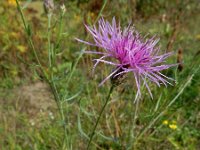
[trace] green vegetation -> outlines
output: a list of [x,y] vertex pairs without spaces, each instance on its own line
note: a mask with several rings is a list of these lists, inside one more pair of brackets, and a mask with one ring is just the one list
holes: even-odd
[[[132,150],[177,149],[195,150],[200,148],[200,44],[200,2],[196,0],[175,0],[122,0],[116,1],[100,0],[69,0],[65,3],[66,11],[60,8],[61,2],[55,0],[55,8],[50,16],[43,11],[43,1],[21,1],[19,10],[15,2],[7,1],[0,1],[0,95],[0,150],[25,150],[32,149],[37,150],[62,149],[85,150],[96,120],[105,101],[111,85],[108,80],[101,88],[97,86],[102,80],[113,68],[104,64],[100,64],[92,76],[93,61],[94,55],[83,54],[84,49],[94,50],[94,47],[87,47],[83,44],[77,42],[74,38],[93,40],[84,28],[84,23],[92,25],[102,16],[110,21],[114,15],[123,27],[132,22],[142,35],[148,34],[160,36],[160,46],[163,51],[174,51],[174,56],[170,58],[169,63],[182,63],[176,67],[171,68],[163,73],[177,80],[174,86],[160,87],[150,83],[151,91],[155,99],[151,100],[147,90],[143,88],[139,104],[133,103],[136,91],[136,86],[132,78],[127,77],[124,83],[115,88],[98,124],[90,149],[106,149],[121,150],[128,149]],[[24,16],[25,24],[20,13],[20,9]]]

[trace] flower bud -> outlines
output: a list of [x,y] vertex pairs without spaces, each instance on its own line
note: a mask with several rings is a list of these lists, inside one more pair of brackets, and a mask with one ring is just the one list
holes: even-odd
[[53,12],[54,8],[54,4],[53,0],[44,0],[44,4],[43,2],[45,13],[49,14]]
[[63,14],[66,12],[66,8],[64,4],[63,3],[60,7],[61,10]]
[[118,86],[119,85],[123,83],[125,78],[125,74],[120,74],[120,72],[125,71],[121,68],[119,68],[119,70],[111,76],[110,80],[112,85]]

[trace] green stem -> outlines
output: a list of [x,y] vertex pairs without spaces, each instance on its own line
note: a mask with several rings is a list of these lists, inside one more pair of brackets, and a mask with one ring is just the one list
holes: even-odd
[[51,62],[52,57],[50,56],[52,56],[51,43],[50,38],[51,40],[51,18],[52,14],[50,14],[52,13],[48,14],[48,32],[47,36],[48,40],[48,51],[49,65],[50,70],[52,66],[52,60]]
[[97,18],[95,19],[94,24],[96,24],[96,23],[99,19],[100,18],[103,11],[106,5],[108,0],[104,0],[104,2],[99,13],[98,14]]
[[67,142],[67,146],[69,149],[69,143],[68,138],[67,134],[68,136],[67,130],[66,121],[63,109],[63,105],[61,103],[60,105],[61,115],[63,123],[64,133],[63,143],[62,148],[64,150],[66,149],[65,145],[65,141]]
[[58,93],[57,88],[55,84],[52,80],[52,79],[50,80],[48,84],[49,84],[55,100],[58,108],[59,112],[63,125],[64,131],[64,135],[62,148],[63,150],[66,149],[65,146],[65,140],[67,139],[68,142],[67,135],[67,129],[65,117],[64,115],[62,103],[61,104],[60,98]]
[[89,150],[90,145],[92,141],[94,135],[98,124],[102,115],[103,111],[104,113],[105,108],[107,105],[110,98],[111,94],[112,93],[115,86],[114,87],[114,83],[110,88],[110,89],[105,102],[102,108],[101,109],[100,113],[98,117],[94,127],[92,131],[92,133],[89,140],[87,147],[87,150]]
[[175,102],[183,92],[186,88],[191,82],[191,81],[193,78],[193,77],[197,71],[199,70],[200,66],[197,68],[198,69],[194,71],[196,72],[194,73],[190,76],[188,80],[183,86],[180,90],[179,92],[170,102],[165,108],[162,112],[161,112],[152,120],[148,126],[144,128],[142,132],[137,136],[139,137],[136,137],[134,144],[135,146],[137,143],[141,138],[148,130],[149,129],[153,126],[158,119],[163,116],[166,112]]
[[[73,67],[68,79],[67,84],[71,81],[71,77],[73,76],[74,72],[74,71],[76,67],[79,62],[79,61],[83,54],[86,48],[87,47],[83,48],[83,50],[79,55]],[[108,1],[109,0],[104,0],[104,2],[99,13],[98,14],[98,15],[95,21],[94,22],[95,25],[96,23],[101,16],[102,13]],[[88,39],[89,35],[88,37],[89,34],[88,34],[85,39]]]
[[50,75],[51,73],[50,78],[50,83],[49,83],[51,88],[58,107],[61,118],[63,125],[64,131],[63,144],[62,148],[65,149],[65,142],[66,140],[68,145],[67,133],[67,129],[65,116],[64,114],[63,107],[61,102],[61,98],[60,98],[58,93],[57,88],[54,82],[54,75],[53,77],[52,67],[55,65],[53,59],[55,56],[54,54],[54,50],[51,46],[51,19],[52,15],[50,12],[48,15],[48,32],[47,36],[48,42],[48,53],[49,63]]
[[136,126],[136,120],[138,116],[137,117],[138,113],[139,103],[139,99],[136,100],[135,112],[134,110],[133,120],[130,128],[130,132],[128,133],[130,133],[129,138],[129,148],[128,146],[127,150],[132,149],[132,145],[133,145],[132,139],[133,139],[137,136],[133,135],[136,133],[134,133]]
[[64,13],[60,14],[59,28],[59,31],[57,35],[56,49],[58,49],[59,46],[61,42],[61,40],[63,29],[63,21]]
[[40,68],[44,74],[46,78],[46,73],[45,73],[43,68],[42,70],[42,66],[37,54],[32,40],[31,35],[31,30],[26,21],[20,5],[19,6],[19,2],[20,1],[16,0],[18,11],[19,9],[20,14],[24,27],[26,33],[28,37],[28,41],[31,47],[31,49],[32,49],[37,62]]

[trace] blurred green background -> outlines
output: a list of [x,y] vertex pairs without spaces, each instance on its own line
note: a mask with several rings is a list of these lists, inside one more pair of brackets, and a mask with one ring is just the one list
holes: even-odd
[[[154,125],[149,128],[138,142],[135,149],[150,150],[159,149],[175,149],[196,150],[200,149],[200,72],[198,69],[200,62],[200,0],[65,0],[56,0],[55,7],[52,18],[53,25],[51,42],[55,44],[55,39],[59,30],[57,27],[61,5],[64,4],[66,8],[64,18],[62,39],[58,45],[60,50],[57,56],[57,65],[52,69],[57,76],[62,76],[63,80],[57,82],[60,93],[67,93],[69,97],[79,92],[81,93],[64,108],[68,110],[66,114],[69,120],[69,127],[72,133],[71,138],[73,149],[85,149],[85,144],[87,141],[83,135],[83,131],[89,133],[93,122],[100,109],[101,101],[106,95],[110,86],[108,81],[104,86],[99,88],[98,83],[113,69],[101,64],[97,69],[93,76],[91,72],[93,64],[92,60],[95,56],[84,54],[79,61],[70,82],[66,86],[65,82],[81,51],[85,46],[77,42],[74,38],[87,39],[91,42],[91,38],[86,31],[83,24],[85,23],[90,25],[94,24],[99,15],[110,21],[114,15],[118,21],[120,21],[122,26],[126,26],[131,22],[142,35],[149,33],[150,36],[157,35],[160,39],[159,45],[163,51],[173,51],[175,54],[167,63],[181,63],[177,68],[173,68],[165,72],[168,76],[175,78],[178,82],[173,86],[159,88],[153,85],[151,87],[154,97],[153,101],[144,89],[139,109],[139,115],[137,119],[137,132],[140,133],[149,123],[156,116],[177,96],[175,103],[167,110],[163,116],[158,119]],[[36,61],[32,52],[27,42],[27,37],[24,31],[21,19],[14,0],[4,0],[0,2],[0,122],[0,149],[5,150],[20,150],[29,149],[52,150],[61,149],[61,144],[63,133],[56,106],[49,88],[42,79],[40,72],[36,69],[34,65]],[[135,87],[134,83],[130,77],[123,85],[119,86],[113,94],[111,103],[108,107],[101,122],[98,130],[101,131],[95,141],[98,146],[96,149],[105,149],[122,150],[126,148],[128,126],[133,110],[132,106],[135,93],[134,91]],[[20,1],[28,23],[32,29],[32,37],[35,47],[44,67],[48,69],[46,65],[48,57],[47,48],[47,16],[44,11],[43,6],[43,1],[29,1]],[[181,89],[185,90],[180,93]],[[188,81],[188,85],[184,86]],[[86,48],[93,50],[89,47]]]

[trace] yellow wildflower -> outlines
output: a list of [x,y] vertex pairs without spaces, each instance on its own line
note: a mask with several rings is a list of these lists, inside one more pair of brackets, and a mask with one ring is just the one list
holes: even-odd
[[200,34],[198,34],[197,36],[196,34],[196,39],[199,40],[200,40]]
[[81,18],[80,15],[75,15],[75,20],[78,22],[80,22]]
[[13,76],[17,76],[18,74],[18,72],[16,68],[13,68],[10,72]]
[[178,129],[177,128],[177,125],[175,124],[170,124],[169,127],[170,128],[174,130]]
[[12,6],[17,6],[16,0],[7,0],[9,5]]
[[95,13],[94,12],[90,12],[90,15],[92,18],[95,17]]
[[19,52],[24,53],[28,50],[27,49],[26,47],[22,45],[18,45],[17,48],[18,51],[19,49]]
[[167,125],[168,125],[168,120],[164,120],[162,123],[162,124]]
[[10,34],[12,37],[17,39],[17,37],[18,39],[20,35],[19,34],[15,32],[11,32]]

